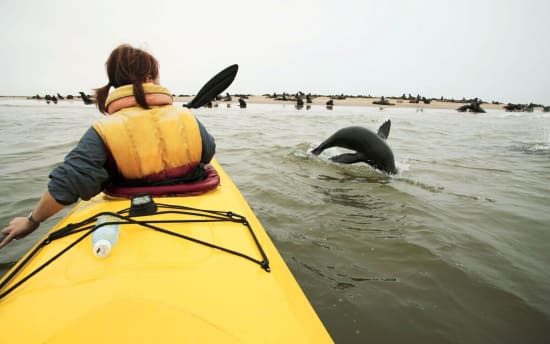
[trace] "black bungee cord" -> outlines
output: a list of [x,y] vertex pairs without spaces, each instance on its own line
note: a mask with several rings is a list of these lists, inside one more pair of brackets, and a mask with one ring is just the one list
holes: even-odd
[[[247,219],[243,216],[232,212],[200,209],[184,206],[165,204],[156,204],[161,209],[170,209],[165,211],[157,211],[151,215],[173,214],[203,217],[202,219],[158,220],[139,221],[133,218],[138,216],[123,215],[130,213],[130,207],[117,212],[100,212],[80,222],[68,225],[51,233],[41,242],[21,261],[17,264],[9,274],[0,284],[1,291],[43,247],[58,239],[81,232],[86,232],[48,260],[6,290],[0,293],[0,300],[45,268],[95,231],[99,227],[112,224],[118,224],[123,225],[134,224],[176,237],[244,258],[261,266],[266,272],[270,272],[269,260]],[[239,223],[246,227],[251,235],[262,258],[259,260],[240,252],[182,234],[170,231],[156,225],[158,224],[169,223],[200,223],[202,222],[228,222]],[[103,215],[115,216],[121,221],[112,221],[103,223],[96,227],[95,223],[98,217]]]

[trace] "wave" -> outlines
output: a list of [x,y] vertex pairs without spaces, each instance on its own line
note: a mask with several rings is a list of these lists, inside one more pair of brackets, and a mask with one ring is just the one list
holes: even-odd
[[504,112],[492,113],[490,114],[500,118],[516,118],[537,119],[546,119],[550,118],[550,112],[542,112],[537,111],[533,112]]
[[550,143],[546,142],[536,142],[527,144],[521,147],[521,150],[527,152],[534,152],[532,153],[541,152],[550,152]]
[[73,148],[77,145],[78,141],[70,141],[72,142],[67,142],[45,145],[38,148],[36,146],[32,147],[22,147],[20,146],[12,147],[11,146],[12,150],[0,154],[3,159],[8,158],[17,158],[23,156],[29,156],[41,154],[45,153],[50,155],[52,151],[60,151],[67,152]]

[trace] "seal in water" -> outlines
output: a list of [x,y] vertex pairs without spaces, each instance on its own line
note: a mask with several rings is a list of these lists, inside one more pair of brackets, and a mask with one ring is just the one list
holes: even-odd
[[376,168],[389,174],[393,174],[397,173],[393,153],[385,140],[389,135],[391,125],[391,121],[387,119],[380,127],[377,134],[368,129],[357,126],[348,127],[340,129],[317,147],[310,152],[317,156],[325,149],[336,146],[356,151],[355,153],[346,153],[331,157],[331,160],[339,163],[350,164],[358,162],[364,162]]

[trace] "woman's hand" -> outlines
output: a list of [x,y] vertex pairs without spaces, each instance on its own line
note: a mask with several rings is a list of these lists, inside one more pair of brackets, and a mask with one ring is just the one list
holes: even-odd
[[40,224],[31,222],[27,217],[16,217],[11,221],[7,227],[3,228],[0,232],[4,235],[0,242],[0,249],[4,247],[14,239],[19,239],[24,237],[32,232],[38,228]]
[[14,239],[19,239],[24,237],[35,230],[41,225],[39,224],[65,207],[56,201],[50,193],[47,190],[42,196],[33,210],[30,217],[16,217],[4,228],[0,232],[1,234],[6,235],[2,238],[0,238],[0,249],[5,246]]

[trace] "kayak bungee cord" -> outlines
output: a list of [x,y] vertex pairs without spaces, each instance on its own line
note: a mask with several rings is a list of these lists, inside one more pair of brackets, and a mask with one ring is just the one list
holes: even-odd
[[[85,229],[90,229],[86,234],[80,237],[51,258],[43,264],[27,275],[8,289],[0,294],[0,300],[2,299],[18,287],[58,258],[94,231],[93,226],[89,226]],[[43,246],[47,245],[46,241],[48,241],[48,238],[42,242],[26,257],[24,261],[17,265],[11,273],[4,279],[0,285],[0,290],[4,288],[8,283],[26,264]]]
[[[124,209],[117,212],[100,212],[80,222],[68,224],[64,227],[49,234],[43,241],[39,243],[27,257],[17,264],[12,271],[0,284],[1,291],[31,259],[45,246],[58,239],[81,232],[86,232],[32,272],[22,278],[8,289],[0,293],[0,301],[18,287],[57,259],[100,227],[113,224],[125,225],[132,224],[137,225],[199,244],[241,257],[260,265],[266,272],[270,272],[269,261],[261,245],[248,221],[244,216],[231,212],[208,210],[168,204],[156,204],[161,209],[170,209],[165,211],[156,211],[152,216],[166,214],[189,215],[203,218],[166,220],[152,220],[140,221],[133,218],[138,216],[123,215],[130,213],[130,208]],[[157,226],[157,224],[176,223],[203,223],[205,222],[227,222],[240,223],[248,229],[262,258],[259,260],[242,253],[220,246]],[[97,218],[103,215],[110,215],[122,221],[111,221],[95,226]]]

